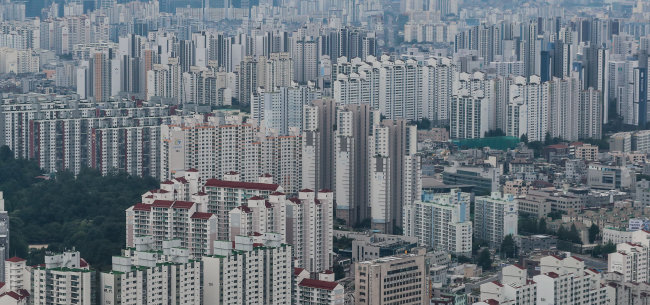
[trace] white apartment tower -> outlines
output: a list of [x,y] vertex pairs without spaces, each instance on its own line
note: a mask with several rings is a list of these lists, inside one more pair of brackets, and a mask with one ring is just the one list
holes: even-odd
[[498,192],[494,192],[489,196],[481,196],[475,197],[474,216],[474,237],[489,243],[490,247],[495,248],[500,247],[504,237],[508,235],[516,236],[518,227],[518,207],[517,202],[511,194],[502,194]]
[[181,247],[179,240],[165,241],[163,248],[159,251],[155,251],[154,242],[152,236],[141,236],[136,239],[135,247],[124,250],[122,256],[112,256],[112,271],[100,273],[100,304],[130,305],[145,304],[188,304],[201,305],[201,270],[202,264],[200,260],[190,260],[190,253],[188,249]]
[[471,255],[472,247],[472,224],[469,218],[470,212],[470,200],[471,194],[461,192],[456,189],[447,194],[423,194],[423,199],[404,206],[403,219],[403,225],[404,235],[418,238],[418,245],[436,250],[448,251],[457,255]]
[[31,273],[32,283],[39,283],[38,285],[32,284],[31,291],[33,304],[44,305],[61,305],[70,304],[89,305],[94,303],[91,290],[94,286],[92,272],[88,265],[80,256],[79,252],[71,251],[60,254],[45,256],[45,263],[44,265],[33,268]]
[[318,190],[326,189],[333,190],[335,185],[333,169],[335,169],[334,146],[334,128],[336,117],[336,110],[334,100],[330,99],[321,99],[304,106],[303,110],[302,143],[302,171],[301,175],[302,181],[302,188]]
[[203,291],[203,304],[290,304],[292,297],[292,246],[280,242],[279,237],[273,234],[267,234],[259,236],[238,236],[234,242],[219,241],[215,246],[215,255],[204,257],[202,275]]
[[368,152],[369,164],[369,203],[371,211],[371,225],[373,229],[377,229],[387,233],[392,233],[395,227],[402,227],[402,212],[403,206],[420,199],[421,191],[421,174],[419,158],[417,151],[417,133],[416,126],[407,124],[404,120],[385,120],[379,125],[375,125],[369,140]]
[[344,219],[348,225],[353,226],[370,217],[369,202],[369,176],[370,152],[369,148],[370,134],[374,132],[374,128],[380,121],[380,112],[371,110],[369,104],[361,105],[350,105],[340,106],[336,115],[336,129],[334,137],[335,179],[335,185],[337,208],[337,218]]

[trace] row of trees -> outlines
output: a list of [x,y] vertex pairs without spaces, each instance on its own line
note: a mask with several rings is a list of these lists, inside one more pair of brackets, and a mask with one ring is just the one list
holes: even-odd
[[39,178],[41,171],[35,162],[14,158],[12,153],[6,146],[0,148],[0,190],[4,191],[6,206],[10,216],[10,254],[28,258],[28,264],[42,263],[43,251],[28,251],[28,244],[47,244],[50,251],[60,251],[74,247],[96,268],[104,270],[110,268],[112,255],[118,255],[125,244],[125,209],[139,201],[142,193],[157,186],[157,181],[152,178],[140,178],[122,174],[103,176],[97,171],[85,168],[77,177],[67,172],[58,173],[50,179]]

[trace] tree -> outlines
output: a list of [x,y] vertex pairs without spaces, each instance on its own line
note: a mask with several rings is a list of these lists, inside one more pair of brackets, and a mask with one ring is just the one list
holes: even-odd
[[333,271],[335,276],[335,280],[338,280],[344,278],[346,274],[345,273],[344,267],[337,263],[333,265]]
[[502,242],[500,251],[501,257],[506,258],[515,258],[517,250],[514,239],[511,233],[510,235],[505,236]]
[[488,249],[484,248],[480,253],[477,261],[477,265],[481,267],[484,271],[490,270],[492,267],[492,258],[490,253]]
[[592,243],[595,241],[600,232],[599,228],[595,223],[594,225],[593,222],[588,231],[589,235],[589,242]]
[[569,232],[569,241],[570,241],[577,244],[582,244],[582,239],[581,241],[580,235],[575,225],[576,224],[572,224],[571,228]]
[[522,134],[520,138],[520,141],[526,144],[528,144],[528,139],[527,134]]
[[543,217],[539,220],[538,227],[538,234],[546,234],[547,232],[547,226],[545,217]]
[[419,130],[429,130],[431,127],[431,121],[427,118],[422,118],[422,119],[416,122],[417,128]]

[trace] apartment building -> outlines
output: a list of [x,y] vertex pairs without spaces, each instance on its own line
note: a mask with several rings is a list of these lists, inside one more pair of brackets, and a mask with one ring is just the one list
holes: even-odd
[[277,233],[281,238],[281,242],[292,244],[296,250],[294,254],[296,265],[312,272],[324,271],[331,268],[333,261],[333,193],[324,189],[317,193],[306,189],[299,192],[298,197],[288,198],[284,194],[276,192],[267,197],[255,196],[248,199],[247,204],[235,208],[229,212],[229,239],[233,240],[238,236],[249,236],[267,233]]
[[517,235],[518,223],[518,205],[512,194],[507,194],[503,195],[498,192],[494,192],[489,196],[481,196],[475,197],[474,216],[474,225],[473,230],[475,238],[488,242],[491,247],[496,248],[500,247],[504,237],[508,235]]
[[473,305],[500,304],[541,304],[545,305],[574,304],[614,304],[614,287],[603,285],[605,276],[597,270],[585,267],[585,262],[578,258],[570,256],[565,258],[554,256],[547,256],[540,259],[540,274],[533,277],[528,277],[526,269],[516,265],[505,266],[502,270],[500,280],[486,283],[481,285],[480,301]]
[[205,192],[208,197],[207,208],[206,212],[215,214],[217,218],[217,240],[229,240],[229,212],[237,207],[247,205],[247,198],[252,198],[256,196],[267,196],[273,193],[283,191],[282,187],[276,184],[270,183],[270,178],[261,178],[259,183],[240,181],[240,174],[232,172],[224,176],[224,180],[214,179],[208,179],[204,186]]
[[202,280],[203,286],[203,304],[290,304],[292,299],[292,277],[293,273],[292,262],[292,246],[280,243],[281,237],[276,234],[269,233],[258,236],[237,236],[233,242],[220,241],[215,244],[215,254],[203,258]]
[[201,305],[201,271],[202,265],[200,260],[190,260],[191,254],[187,248],[182,248],[180,240],[165,241],[161,251],[156,251],[153,236],[138,236],[135,242],[135,247],[124,250],[121,256],[113,256],[112,271],[100,273],[100,304],[106,305],[111,304],[119,305],[154,304],[188,304]]
[[94,282],[94,271],[90,270],[88,264],[80,256],[79,252],[70,251],[59,254],[45,256],[45,264],[33,268],[31,272],[31,299],[33,304],[44,305],[59,305],[70,304],[89,305],[94,304],[94,300],[92,290],[96,288]]
[[421,201],[417,201],[404,207],[403,217],[404,231],[404,235],[418,238],[418,245],[424,247],[440,250],[448,251],[457,255],[466,255],[471,254],[472,248],[472,224],[469,218],[470,212],[470,208],[471,194],[461,192],[457,189],[453,189],[449,194],[423,194]]

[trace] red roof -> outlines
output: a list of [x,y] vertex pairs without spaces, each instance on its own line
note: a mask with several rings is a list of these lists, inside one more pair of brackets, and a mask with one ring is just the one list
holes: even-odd
[[490,305],[499,305],[499,302],[498,301],[493,299],[488,299],[490,300],[486,300],[486,304],[487,303]]
[[277,192],[277,191],[272,193],[269,195],[277,196],[281,195],[285,195],[285,194],[281,192]]
[[503,284],[500,282],[496,280],[492,282],[494,284],[500,287],[503,287]]
[[154,207],[170,208],[173,204],[174,203],[173,201],[165,200],[155,200],[152,205]]
[[18,291],[10,291],[5,293],[1,295],[0,296],[2,296],[6,295],[11,297],[18,301],[19,301],[30,296],[30,295],[27,291],[23,289],[19,289]]
[[312,279],[304,279],[298,284],[301,286],[316,288],[318,289],[333,290],[338,286],[337,282],[324,281]]
[[301,200],[297,198],[293,197],[288,199],[290,200],[290,201],[297,204],[301,204]]
[[269,200],[265,201],[265,207],[267,208],[271,208],[274,206],[268,201]]
[[250,198],[248,199],[250,200],[263,200],[266,198],[259,196],[254,196]]
[[275,184],[256,183],[246,182],[232,181],[228,181],[216,179],[207,179],[205,186],[208,187],[221,187],[225,188],[246,189],[261,190],[272,191],[276,191],[279,187],[279,185]]
[[313,192],[313,190],[309,189],[304,189],[302,190],[298,191],[300,192]]
[[142,203],[139,203],[135,205],[134,204],[133,209],[135,211],[150,211],[151,209],[151,205]]
[[580,258],[575,256],[571,256],[572,258],[578,261],[582,262],[584,260]]
[[81,258],[80,259],[80,267],[84,268],[89,266],[89,265],[85,259]]
[[241,210],[246,213],[251,213],[251,209],[249,207],[245,206],[238,206],[240,207],[236,207],[239,208]]
[[181,183],[186,184],[189,182],[183,177],[178,177],[174,179]]
[[522,266],[518,264],[514,264],[512,265],[522,270],[524,270],[526,269]]
[[548,276],[552,278],[556,278],[560,276],[556,273],[554,272],[550,272],[546,274],[548,275]]
[[302,268],[294,267],[294,275],[296,275],[296,276],[300,274],[304,269],[305,268]]
[[8,259],[5,261],[12,262],[16,262],[14,263],[25,261],[25,259],[18,257],[14,256],[14,257]]
[[155,190],[150,190],[151,193],[159,193],[163,194],[165,193],[169,193],[168,191],[160,189],[153,189]]
[[264,173],[266,174],[262,174],[261,177],[268,177],[266,178],[272,177],[272,175],[268,173]]
[[191,217],[191,218],[196,219],[204,219],[206,220],[210,218],[213,214],[211,213],[195,212]]
[[198,172],[198,170],[194,168],[191,168],[186,171],[188,172]]
[[167,180],[161,183],[162,184],[173,184],[173,182],[169,180]]
[[175,201],[173,204],[173,208],[182,209],[190,209],[194,204],[194,202],[184,201]]
[[323,193],[331,193],[332,191],[328,189],[321,189],[320,192]]

